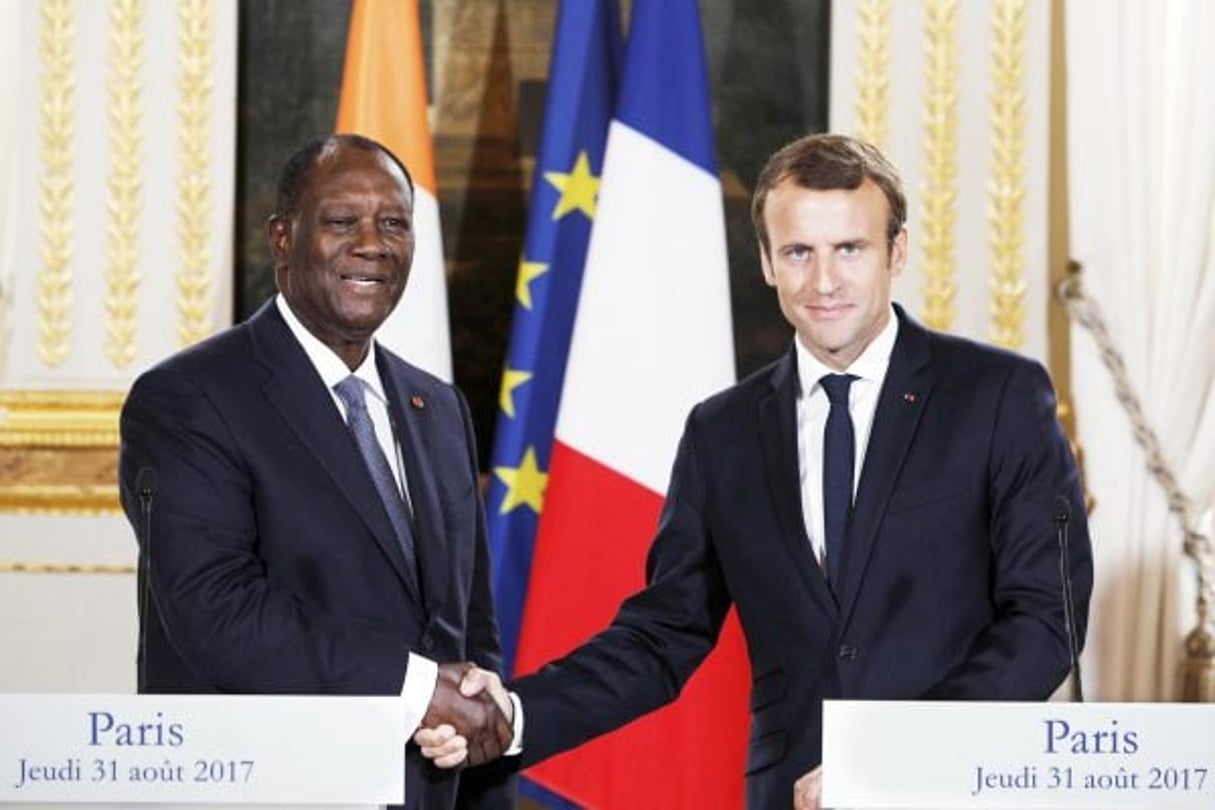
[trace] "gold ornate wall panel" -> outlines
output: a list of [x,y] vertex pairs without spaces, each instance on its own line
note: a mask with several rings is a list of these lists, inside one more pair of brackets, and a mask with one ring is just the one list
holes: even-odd
[[141,201],[142,101],[141,97],[144,42],[142,0],[110,0],[109,93],[109,112],[110,174],[108,188],[107,272],[105,306],[106,317],[105,334],[107,355],[116,368],[124,368],[133,361],[136,351],[138,290],[139,220]]
[[955,183],[957,172],[958,86],[957,0],[927,0],[924,5],[925,55],[925,87],[923,105],[924,157],[924,176],[921,197],[921,246],[924,277],[921,316],[927,325],[935,329],[949,330],[954,323],[956,287],[954,277],[956,268],[955,239],[957,190]]
[[1019,351],[1025,343],[1025,299],[1027,288],[1024,278],[1024,259],[1022,248],[1025,224],[1023,206],[1025,195],[1025,39],[1028,11],[1026,0],[996,0],[993,11],[992,36],[991,148],[992,152],[989,214],[992,263],[991,272],[991,341],[1003,347]]
[[211,203],[210,144],[213,51],[212,8],[211,0],[179,0],[178,8],[180,23],[180,100],[178,108],[181,161],[178,204],[182,262],[178,275],[181,345],[190,345],[210,333],[209,305],[210,283],[208,272],[210,257],[209,227]]
[[13,5],[3,18],[19,47],[12,61],[23,81],[1,124],[12,134],[3,144],[16,155],[11,172],[0,176],[0,233],[15,234],[0,256],[0,471],[0,512],[101,513],[117,511],[116,466],[119,410],[127,388],[140,370],[231,321],[231,269],[230,249],[235,156],[236,5],[205,0],[177,0],[174,4],[144,0],[40,0]]
[[[1051,31],[1051,0],[832,0],[830,127],[879,142],[901,171],[909,203],[910,261],[893,288],[896,299],[932,327],[1013,348],[1047,363],[1052,356],[1048,325],[1051,309],[1050,257]],[[884,106],[887,114],[882,122],[876,111]]]
[[72,303],[73,192],[75,184],[73,172],[73,148],[76,125],[75,90],[76,3],[72,0],[43,0],[41,6],[40,55],[43,68],[40,105],[42,172],[39,185],[40,231],[43,237],[42,268],[38,277],[39,353],[47,366],[59,366],[70,352],[72,330],[69,309]]
[[890,50],[890,20],[893,0],[860,0],[857,5],[857,33],[858,45],[856,111],[856,135],[880,147],[886,145],[889,122]]

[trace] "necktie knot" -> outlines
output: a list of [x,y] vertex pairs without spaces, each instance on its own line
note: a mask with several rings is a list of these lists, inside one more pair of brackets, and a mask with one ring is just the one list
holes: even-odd
[[364,388],[365,384],[360,378],[354,375],[349,375],[334,386],[336,392],[349,411],[366,411],[366,405]]
[[849,393],[851,384],[858,377],[850,374],[827,374],[820,378],[819,382],[832,405],[842,404],[847,405],[849,400]]

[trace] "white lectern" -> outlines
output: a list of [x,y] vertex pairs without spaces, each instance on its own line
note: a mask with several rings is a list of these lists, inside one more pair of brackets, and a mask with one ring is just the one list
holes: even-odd
[[392,697],[355,697],[0,694],[0,802],[44,808],[56,805],[161,806],[254,805],[372,807],[404,801],[404,750],[415,719],[408,717],[403,699]]
[[1209,810],[1215,807],[1215,704],[1047,703],[830,701],[824,705],[823,807],[864,809],[943,808],[1121,808]]

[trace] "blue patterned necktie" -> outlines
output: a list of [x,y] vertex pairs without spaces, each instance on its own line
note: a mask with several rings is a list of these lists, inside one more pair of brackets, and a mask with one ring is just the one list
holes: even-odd
[[413,534],[403,497],[384,453],[376,438],[373,424],[365,402],[364,382],[352,374],[333,387],[346,406],[348,426],[355,439],[378,493],[396,533],[406,564],[406,568],[416,589],[417,583],[416,559]]
[[856,376],[843,374],[830,374],[822,376],[820,383],[830,401],[830,410],[825,424],[823,444],[823,496],[825,547],[829,583],[835,588],[839,584],[841,556],[844,538],[851,515],[853,482],[855,463],[854,433],[849,407],[849,388]]

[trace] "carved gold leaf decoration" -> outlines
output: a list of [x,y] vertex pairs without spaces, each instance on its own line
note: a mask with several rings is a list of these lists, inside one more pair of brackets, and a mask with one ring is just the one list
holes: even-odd
[[890,18],[893,0],[860,0],[857,5],[858,68],[856,108],[856,132],[859,137],[880,147],[885,145],[887,139],[889,111]]
[[105,307],[106,353],[117,368],[128,366],[136,354],[139,236],[138,228],[141,209],[141,133],[142,111],[140,72],[143,62],[144,39],[143,24],[144,0],[111,0],[109,10],[110,27],[109,70],[109,117],[110,173],[108,188],[107,260]]
[[178,0],[180,62],[178,115],[181,168],[178,184],[178,213],[182,265],[177,275],[178,289],[178,305],[181,317],[178,333],[183,345],[190,345],[210,333],[209,303],[210,281],[208,274],[210,256],[209,241],[211,214],[210,150],[209,145],[213,75],[213,54],[212,3],[208,0]]
[[110,391],[25,391],[3,390],[0,394],[0,511],[67,513],[112,513],[118,510],[117,471],[118,421],[125,393]]
[[946,330],[952,326],[956,312],[955,254],[957,117],[957,0],[926,0],[924,5],[926,42],[925,88],[924,95],[925,154],[921,220],[924,280],[923,287],[924,308],[922,316],[926,324],[935,329]]
[[72,280],[70,267],[73,231],[72,208],[74,185],[72,174],[72,145],[75,125],[74,82],[76,6],[74,0],[43,0],[41,7],[41,26],[39,38],[39,54],[43,70],[39,108],[42,167],[39,188],[42,239],[42,268],[38,275],[38,304],[39,354],[48,366],[59,366],[70,352],[71,327]]
[[1023,239],[1024,235],[1025,161],[1025,36],[1028,15],[1026,0],[996,0],[993,6],[991,67],[992,91],[991,99],[992,161],[988,216],[992,260],[990,313],[992,318],[991,337],[995,344],[1019,350],[1025,343],[1024,321],[1027,286],[1024,277]]

